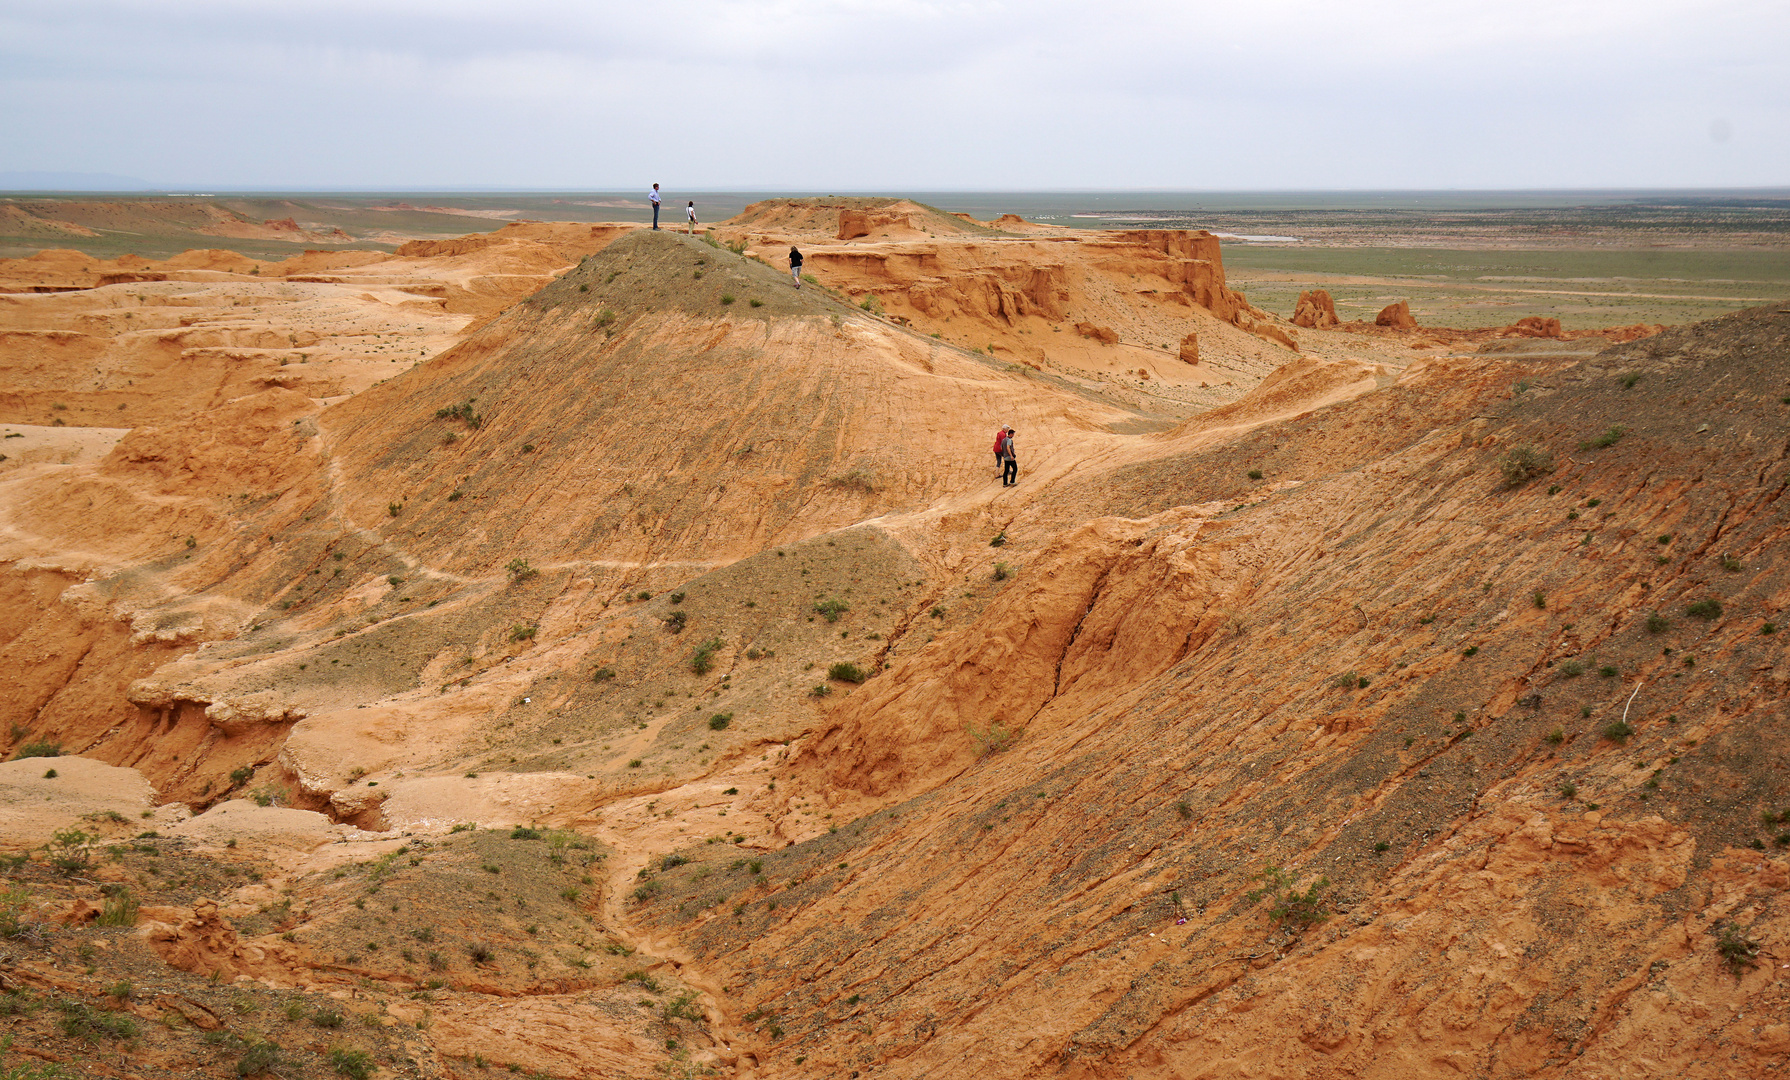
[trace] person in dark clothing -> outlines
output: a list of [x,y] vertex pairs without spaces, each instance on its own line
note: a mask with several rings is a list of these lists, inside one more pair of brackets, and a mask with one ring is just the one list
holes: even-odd
[[1017,463],[1014,439],[1015,435],[1015,429],[1009,427],[1002,442],[1003,451],[1002,455],[1003,465],[1003,486],[1015,486],[1017,482]]
[[789,262],[796,289],[801,289],[802,281],[801,273],[803,262],[803,254],[793,245],[789,254]]

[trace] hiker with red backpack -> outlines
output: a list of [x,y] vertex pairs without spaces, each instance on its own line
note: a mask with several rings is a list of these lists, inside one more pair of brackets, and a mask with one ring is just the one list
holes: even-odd
[[1003,468],[1003,455],[1002,444],[1008,433],[1008,427],[1002,426],[997,432],[993,445],[993,449],[997,470],[997,475],[1001,475]]
[[1003,486],[1017,486],[1017,463],[1014,439],[1016,432],[1010,425],[1006,430],[1001,442],[1001,457],[1003,464],[1003,470],[1002,474]]

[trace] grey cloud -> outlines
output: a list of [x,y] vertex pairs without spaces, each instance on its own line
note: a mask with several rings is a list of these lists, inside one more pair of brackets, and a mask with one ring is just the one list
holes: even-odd
[[[102,2],[16,0],[0,12],[0,95],[30,107],[0,112],[0,168],[127,172],[195,183],[630,187],[647,170],[689,186],[910,187],[1176,186],[1273,187],[1751,184],[1790,182],[1790,63],[1783,48],[1790,12],[1747,0],[1693,6],[1676,0],[1515,0],[1473,7],[1394,0],[1365,4],[1280,0],[1253,3],[927,3],[914,0],[775,0],[684,4],[363,0]],[[1719,115],[1734,127],[1716,155],[1709,125]]]

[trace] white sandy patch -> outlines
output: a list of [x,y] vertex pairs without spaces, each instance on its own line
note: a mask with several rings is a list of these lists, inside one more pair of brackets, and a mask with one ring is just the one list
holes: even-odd
[[[116,767],[82,757],[62,756],[53,758],[35,757],[0,763],[0,848],[20,850],[39,846],[49,841],[55,832],[80,825],[85,815],[116,813],[135,822],[145,810],[153,810],[155,790],[136,769]],[[57,775],[51,779],[44,775],[52,769]]]

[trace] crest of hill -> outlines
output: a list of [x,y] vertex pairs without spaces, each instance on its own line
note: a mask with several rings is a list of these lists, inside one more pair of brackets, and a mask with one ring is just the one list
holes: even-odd
[[677,558],[713,565],[893,510],[923,507],[971,482],[961,467],[996,416],[1070,440],[1131,415],[870,317],[815,288],[797,290],[779,271],[688,236],[638,230],[622,237],[442,356],[328,410],[321,423],[336,445],[350,517],[463,572],[490,572],[519,554],[539,563],[602,557],[617,564]]
[[465,255],[504,245],[531,242],[545,247],[567,262],[575,261],[591,252],[593,247],[599,249],[623,233],[641,227],[633,224],[595,224],[529,221],[509,223],[494,231],[438,240],[412,240],[398,247],[395,254],[402,257],[432,257]]
[[[906,199],[894,200],[870,197],[817,197],[813,198],[766,200],[748,205],[739,214],[719,224],[717,228],[768,231],[792,235],[810,234],[836,239],[852,239],[844,234],[864,227],[866,236],[871,228],[902,239],[931,235],[984,237],[1004,235],[998,231],[931,206]],[[859,223],[851,228],[844,227],[848,221]]]

